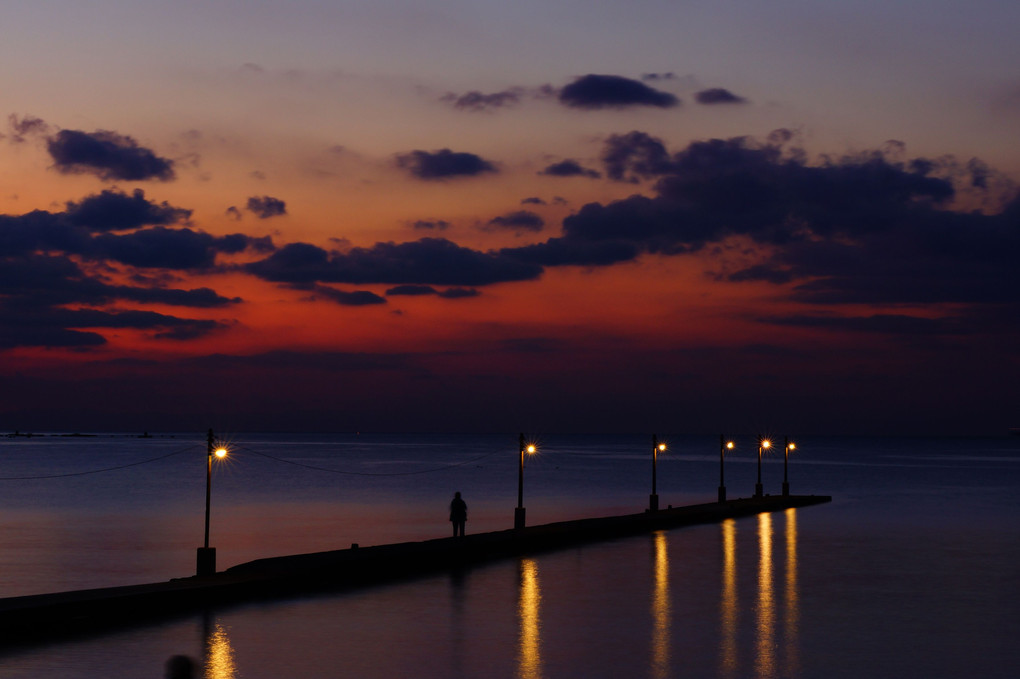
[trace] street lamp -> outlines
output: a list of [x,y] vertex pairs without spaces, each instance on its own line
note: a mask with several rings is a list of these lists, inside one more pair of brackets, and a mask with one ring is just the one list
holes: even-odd
[[766,450],[770,448],[772,444],[768,439],[763,438],[759,440],[758,455],[757,478],[757,482],[755,490],[755,497],[760,498],[763,496],[763,490],[761,474],[761,466],[763,450]]
[[520,454],[519,458],[518,501],[514,516],[514,529],[523,529],[525,526],[525,509],[523,505],[523,474],[525,453],[531,455],[536,453],[538,448],[533,444],[526,445],[524,435],[522,432],[519,438],[519,446]]
[[722,503],[726,501],[726,490],[724,480],[724,457],[725,451],[734,449],[734,443],[731,441],[726,441],[724,435],[720,435],[720,484],[718,490],[718,502]]
[[784,446],[785,450],[784,457],[784,478],[782,486],[782,492],[783,496],[789,496],[788,467],[788,462],[790,451],[796,448],[795,443],[789,441],[788,437],[784,437]]
[[656,475],[657,471],[657,453],[666,451],[666,444],[658,442],[656,435],[653,434],[652,439],[653,456],[652,473],[652,490],[649,499],[649,511],[658,511],[659,505],[656,483],[657,479]]
[[216,573],[216,549],[209,546],[211,492],[211,477],[213,457],[222,459],[228,454],[225,447],[215,445],[213,430],[209,428],[207,436],[207,477],[205,507],[205,518],[204,547],[198,548],[197,557],[197,576],[210,575]]

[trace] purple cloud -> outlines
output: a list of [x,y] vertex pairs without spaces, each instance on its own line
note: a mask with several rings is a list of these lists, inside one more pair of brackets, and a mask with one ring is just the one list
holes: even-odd
[[455,109],[475,112],[491,110],[516,105],[520,100],[521,92],[520,88],[513,88],[504,91],[486,94],[478,91],[471,91],[461,95],[448,93],[439,99],[444,102],[451,104]]
[[639,81],[620,76],[590,74],[578,78],[573,82],[562,89],[559,94],[559,101],[568,107],[584,109],[623,108],[634,106],[648,106],[662,108],[677,107],[681,101],[672,94],[654,89]]
[[723,104],[740,104],[747,103],[747,99],[734,94],[728,90],[721,88],[712,88],[699,91],[695,95],[695,100],[700,104],[706,105]]
[[143,226],[167,225],[185,222],[190,218],[193,211],[174,207],[165,202],[157,204],[146,199],[143,189],[136,189],[130,196],[115,190],[104,190],[98,194],[89,196],[78,202],[67,202],[66,217],[72,224],[85,227],[93,231],[109,231],[133,229]]
[[265,259],[247,265],[245,269],[250,273],[265,280],[294,283],[327,282],[364,284],[373,283],[471,286],[534,279],[541,275],[541,267],[495,253],[486,253],[465,248],[444,239],[425,238],[417,241],[402,243],[378,243],[369,248],[354,248],[345,253],[329,252],[311,244],[295,243],[284,246]]
[[406,169],[415,177],[426,180],[441,180],[451,178],[476,176],[486,173],[494,173],[498,171],[492,163],[475,154],[464,152],[455,152],[448,149],[443,149],[433,152],[415,150],[409,153],[397,156],[397,163],[399,167]]
[[492,219],[488,223],[489,226],[512,230],[537,232],[542,230],[545,225],[544,220],[536,213],[526,210],[520,210],[502,216],[498,216]]
[[601,177],[601,173],[595,170],[584,168],[578,161],[571,159],[567,159],[556,163],[550,164],[537,174],[548,176],[567,177],[573,177],[577,176],[596,179]]
[[266,219],[277,216],[282,216],[287,214],[285,201],[280,199],[268,196],[262,196],[260,197],[250,197],[247,202],[246,209],[254,214],[260,219]]
[[158,156],[149,149],[139,146],[133,138],[102,130],[91,133],[74,130],[62,130],[47,141],[47,148],[58,170],[64,173],[91,173],[104,180],[124,180],[135,181],[155,179],[166,181],[174,179],[173,161]]

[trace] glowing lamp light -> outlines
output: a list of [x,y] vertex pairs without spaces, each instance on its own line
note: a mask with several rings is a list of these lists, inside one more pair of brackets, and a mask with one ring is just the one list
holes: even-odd
[[658,511],[657,476],[657,457],[660,452],[664,452],[667,448],[666,444],[658,440],[657,436],[652,434],[652,476],[651,493],[649,497],[649,511]]
[[785,450],[784,453],[784,476],[782,488],[783,496],[789,496],[788,463],[790,451],[795,449],[796,447],[795,443],[789,441],[788,437],[784,437]]
[[757,461],[757,482],[755,488],[755,497],[759,498],[763,497],[763,489],[761,471],[762,457],[763,451],[769,449],[772,445],[770,440],[762,438],[759,441]]
[[526,523],[525,519],[526,513],[523,504],[523,488],[524,466],[525,455],[533,455],[537,453],[537,446],[533,443],[526,443],[525,437],[522,432],[519,437],[519,457],[518,490],[518,501],[514,516],[514,525],[515,529],[523,529]]
[[198,549],[197,560],[197,572],[198,576],[215,574],[215,548],[211,548],[209,544],[211,493],[211,483],[213,458],[221,459],[225,458],[228,452],[226,447],[216,442],[213,431],[209,429],[207,435],[207,450],[205,508],[204,546]]
[[720,481],[718,491],[718,500],[721,504],[726,501],[726,492],[724,472],[724,457],[726,451],[732,451],[735,447],[734,441],[727,441],[724,435],[720,433],[720,447],[719,451],[720,467]]

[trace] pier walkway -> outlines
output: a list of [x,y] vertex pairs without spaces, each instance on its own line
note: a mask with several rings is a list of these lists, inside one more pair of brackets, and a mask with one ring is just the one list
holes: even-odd
[[354,588],[415,577],[486,562],[667,529],[829,502],[830,496],[770,496],[664,509],[654,512],[559,522],[523,528],[439,539],[261,559],[238,565],[213,575],[175,579],[166,582],[6,598],[0,600],[0,647],[38,644],[73,635],[97,633],[202,612],[220,606]]

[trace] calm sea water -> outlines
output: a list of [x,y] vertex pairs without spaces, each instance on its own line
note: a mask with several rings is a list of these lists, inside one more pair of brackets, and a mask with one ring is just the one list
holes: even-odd
[[[166,659],[180,653],[196,659],[210,678],[579,677],[1014,677],[1020,661],[1017,603],[1020,597],[1020,437],[979,439],[801,439],[788,469],[793,493],[834,495],[832,504],[623,539],[347,593],[224,609],[119,633],[0,653],[0,677],[160,678]],[[259,557],[446,536],[446,506],[457,489],[469,503],[468,532],[509,528],[517,498],[517,436],[299,436],[234,434],[228,459],[216,465],[212,481],[211,545],[217,548],[220,569]],[[157,581],[192,574],[203,536],[206,461],[203,435],[0,438],[0,596]],[[647,504],[651,478],[650,436],[538,436],[540,454],[526,465],[524,495],[530,523],[641,511]],[[719,480],[718,437],[660,436],[670,447],[658,460],[658,491],[663,505],[714,501]],[[757,478],[755,440],[741,437],[724,468],[730,497],[751,495]],[[763,459],[765,491],[779,494],[783,470],[782,454]]]

